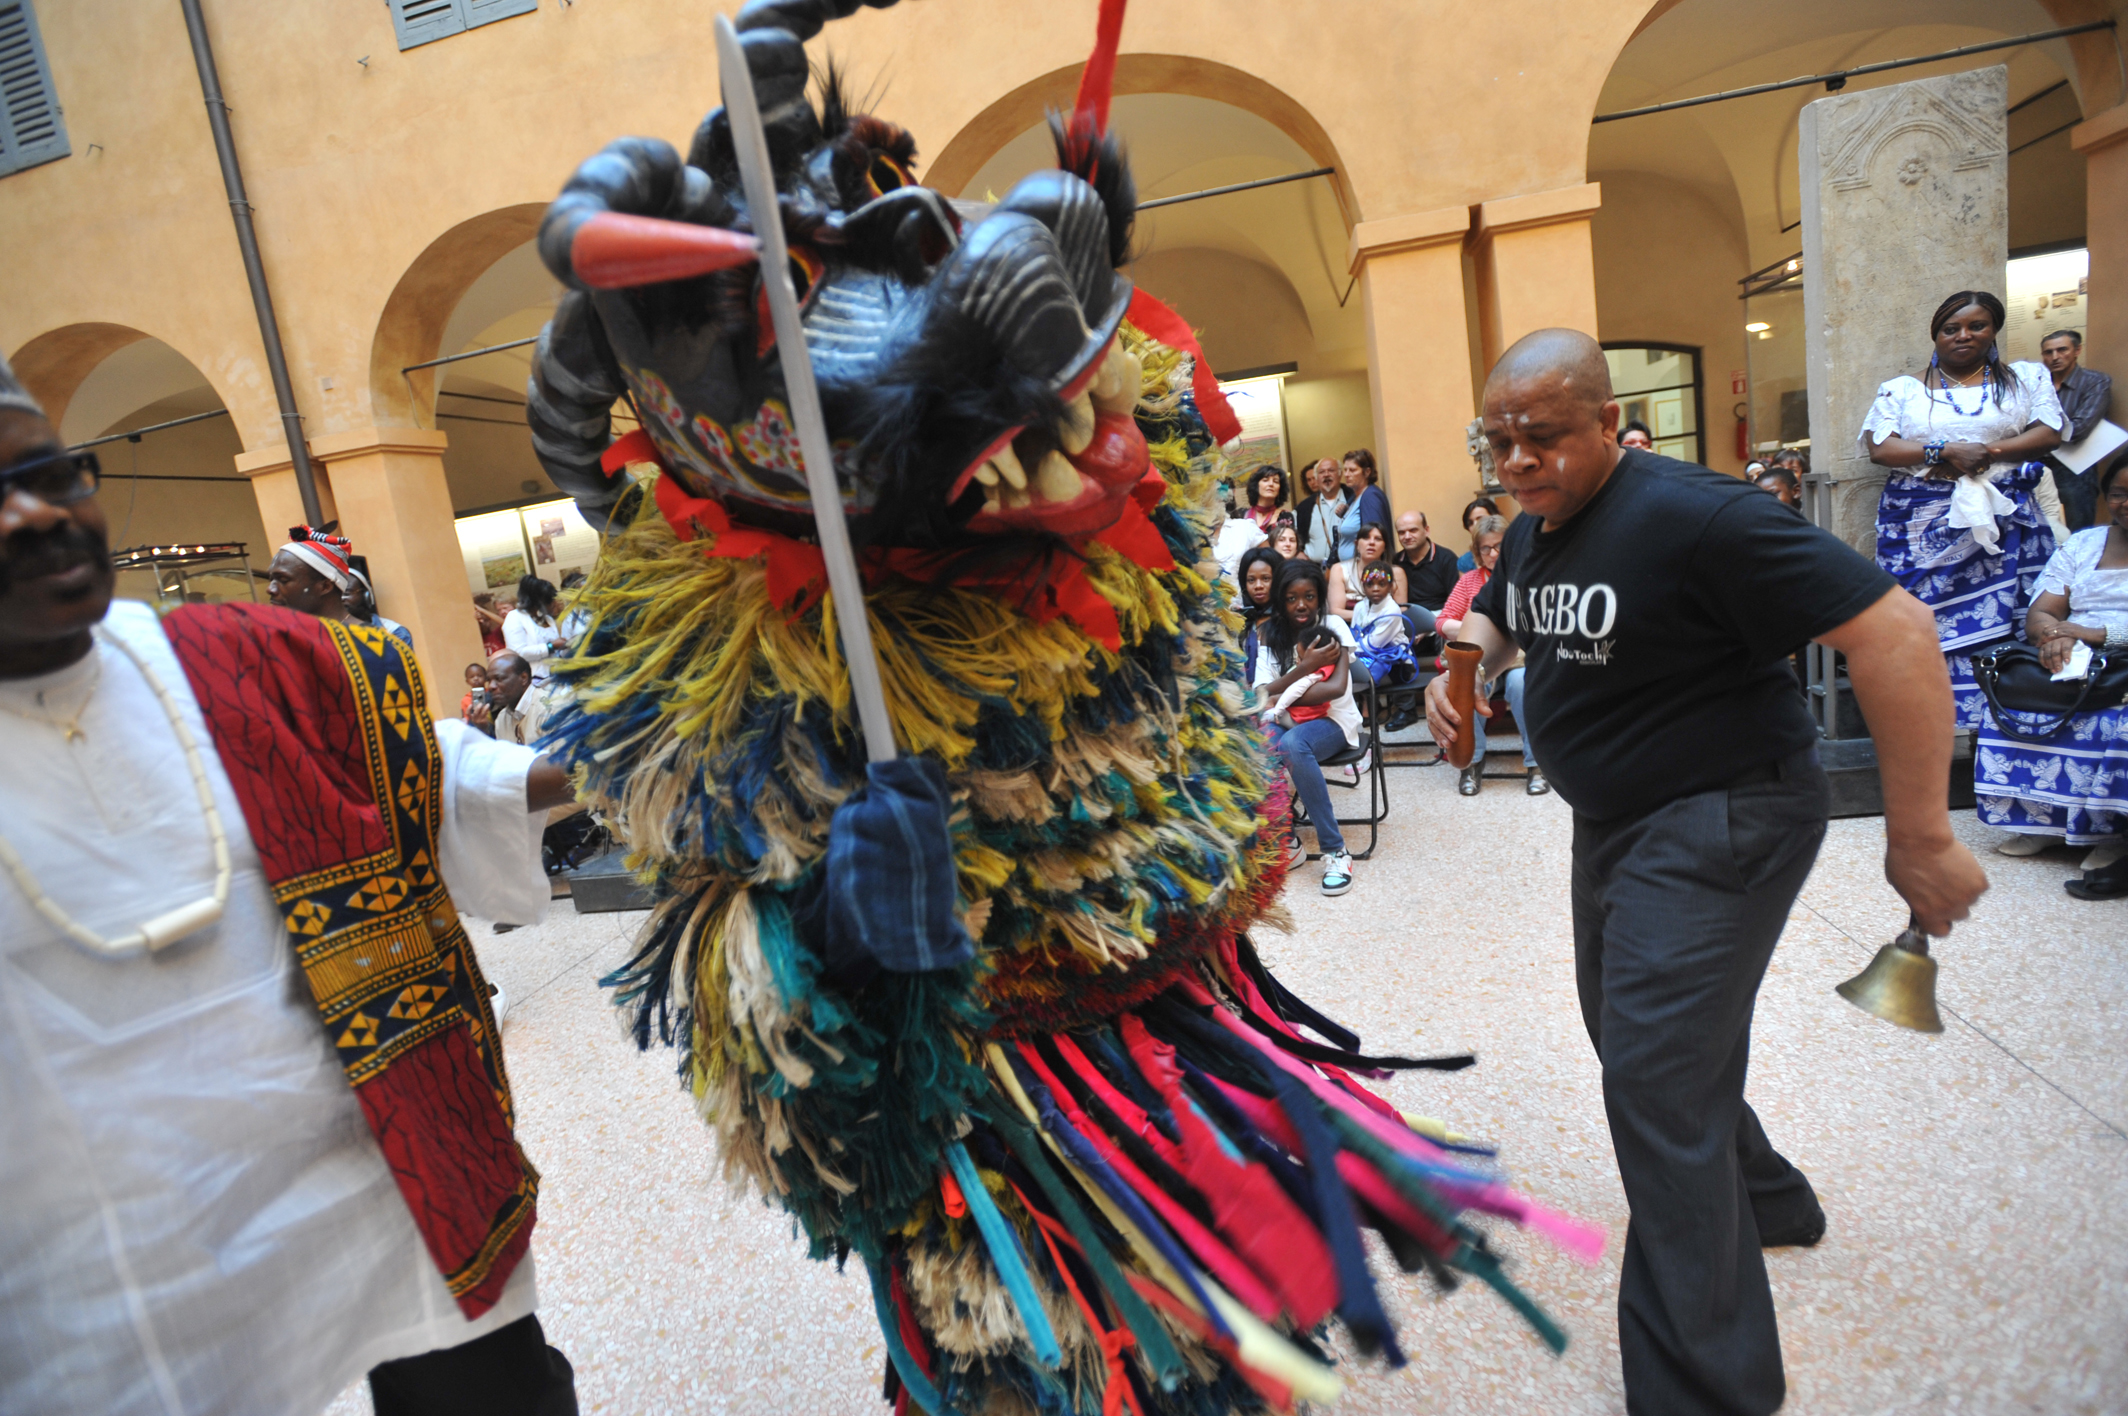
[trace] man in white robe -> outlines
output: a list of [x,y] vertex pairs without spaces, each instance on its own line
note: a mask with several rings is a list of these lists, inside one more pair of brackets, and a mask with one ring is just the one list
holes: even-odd
[[[553,1416],[576,1411],[570,1367],[537,1328],[533,1263],[526,1253],[484,1312],[469,1320],[435,1263],[327,1034],[242,809],[185,671],[148,606],[116,603],[92,461],[65,452],[51,426],[0,360],[0,780],[0,836],[13,851],[0,880],[0,1408],[13,1416],[316,1412],[367,1371],[380,1413],[487,1412]],[[544,811],[568,798],[562,774],[534,753],[445,721],[434,725],[444,798],[438,863],[458,906],[491,919],[534,921],[549,895],[537,854]],[[212,895],[219,870],[186,752],[154,683],[189,729],[226,841],[231,880],[221,918],[152,951],[119,958],[86,947],[35,905],[37,893],[89,934],[115,940],[163,912]]]

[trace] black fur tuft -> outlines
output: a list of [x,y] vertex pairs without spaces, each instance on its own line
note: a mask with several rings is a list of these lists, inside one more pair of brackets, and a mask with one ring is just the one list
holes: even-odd
[[1130,261],[1137,200],[1134,177],[1123,144],[1113,131],[1094,134],[1071,117],[1054,110],[1049,113],[1049,123],[1060,167],[1088,182],[1102,199],[1109,221],[1111,266],[1121,267]]

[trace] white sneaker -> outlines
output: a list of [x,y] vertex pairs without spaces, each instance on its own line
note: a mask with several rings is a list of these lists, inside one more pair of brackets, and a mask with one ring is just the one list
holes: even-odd
[[1996,845],[1995,852],[2006,857],[2023,858],[2035,856],[2056,845],[2061,844],[2061,838],[2052,836],[2028,834],[2012,834]]
[[1321,880],[1321,892],[1327,896],[1337,896],[1348,892],[1352,885],[1351,857],[1346,851],[1340,851],[1323,855],[1323,874]]
[[490,994],[490,1006],[498,1028],[502,1025],[506,1018],[509,1007],[509,999],[507,993],[500,985],[491,982],[489,986]]

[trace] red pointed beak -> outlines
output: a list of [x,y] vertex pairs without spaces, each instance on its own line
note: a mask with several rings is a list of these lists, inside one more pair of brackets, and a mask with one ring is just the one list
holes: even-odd
[[571,263],[578,277],[594,289],[622,289],[688,278],[753,262],[758,258],[759,241],[753,236],[724,229],[662,219],[609,212],[590,218],[577,228],[571,247]]

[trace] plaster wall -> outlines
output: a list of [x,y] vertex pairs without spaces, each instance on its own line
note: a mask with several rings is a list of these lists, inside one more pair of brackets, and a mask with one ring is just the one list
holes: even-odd
[[1608,343],[1662,343],[1700,346],[1708,466],[1739,475],[1743,464],[1735,455],[1733,406],[1742,398],[1731,394],[1730,372],[1744,367],[1745,316],[1736,281],[1749,268],[1740,220],[1709,194],[1677,182],[1643,173],[1603,173],[1604,202],[1591,221],[1599,338]]

